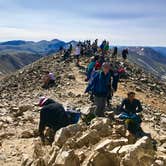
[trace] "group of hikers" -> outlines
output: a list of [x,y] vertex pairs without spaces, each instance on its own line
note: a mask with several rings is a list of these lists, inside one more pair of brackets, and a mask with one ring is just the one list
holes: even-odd
[[[66,49],[60,48],[60,51],[63,57],[63,60],[68,60],[71,56],[75,57],[76,65],[80,66],[80,59],[85,57],[90,60],[86,70],[85,80],[88,84],[84,92],[89,94],[91,102],[95,106],[95,110],[90,114],[94,114],[90,120],[95,117],[105,117],[105,107],[111,108],[111,103],[110,103],[114,93],[118,90],[118,85],[120,78],[124,75],[125,71],[124,66],[124,61],[121,63],[119,59],[117,59],[118,55],[118,48],[114,47],[111,51],[108,40],[107,42],[105,39],[99,47],[97,38],[92,44],[88,39],[88,41],[80,42],[74,47],[71,45]],[[55,132],[61,128],[71,124],[77,123],[80,119],[84,120],[87,115],[84,115],[80,112],[72,110],[66,110],[63,105],[51,99],[45,97],[41,97],[39,104],[42,108],[40,111],[40,115],[39,132],[40,136],[44,141],[44,133],[45,127],[49,127]],[[140,101],[135,98],[135,93],[130,91],[127,95],[126,99],[123,100],[119,108],[119,119],[123,120],[126,127],[129,132],[133,135],[137,137],[141,137],[143,132],[141,128],[141,117],[137,114],[143,111]],[[50,72],[46,72],[46,76],[44,78],[44,83],[43,88],[47,89],[55,84],[55,76]],[[122,55],[123,61],[127,59],[128,49],[122,49]],[[81,117],[84,116],[84,118]]]

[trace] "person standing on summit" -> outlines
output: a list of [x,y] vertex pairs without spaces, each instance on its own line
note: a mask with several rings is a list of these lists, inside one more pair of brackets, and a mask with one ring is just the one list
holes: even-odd
[[79,60],[81,52],[81,48],[80,44],[78,44],[75,49],[76,63],[77,66],[79,66]]
[[102,70],[97,72],[93,74],[93,77],[89,83],[85,91],[85,93],[91,92],[93,93],[95,97],[94,98],[96,107],[95,111],[95,115],[99,117],[104,117],[105,105],[106,105],[107,97],[109,93],[109,88],[111,76],[110,71],[110,64],[108,62],[104,62],[102,66]]
[[127,56],[129,53],[127,48],[123,50],[122,53],[122,57],[124,61],[127,59]]

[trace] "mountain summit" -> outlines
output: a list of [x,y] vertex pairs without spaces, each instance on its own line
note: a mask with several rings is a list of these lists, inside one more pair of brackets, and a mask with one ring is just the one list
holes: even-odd
[[[93,110],[88,95],[84,94],[86,85],[85,80],[84,69],[87,65],[88,58],[83,57],[81,60],[81,68],[77,67],[73,61],[62,61],[60,54],[56,54],[48,57],[44,57],[37,61],[6,77],[0,81],[0,98],[1,102],[0,107],[0,144],[1,148],[0,155],[1,159],[0,164],[9,166],[12,165],[20,165],[24,166],[33,165],[39,166],[44,165],[80,166],[89,166],[92,162],[94,166],[109,166],[111,162],[113,166],[141,165],[150,166],[159,162],[166,163],[165,156],[165,128],[166,116],[165,112],[166,104],[166,85],[159,81],[149,74],[147,75],[143,70],[129,62],[124,65],[127,73],[127,79],[122,79],[120,83],[118,91],[113,98],[112,108],[108,109],[108,118],[97,118],[93,120],[89,126],[81,122],[77,125],[73,125],[60,129],[55,136],[55,140],[52,145],[42,145],[38,137],[36,130],[38,126],[39,118],[39,112],[36,103],[41,95],[47,96],[60,102],[67,106],[78,108],[85,113],[90,110]],[[157,144],[148,137],[144,137],[138,140],[136,140],[126,133],[124,126],[113,120],[114,118],[112,112],[125,96],[128,90],[135,90],[138,97],[142,100],[144,110],[142,115],[143,121],[142,127],[146,132],[150,132],[152,136],[157,142]],[[41,88],[43,75],[47,70],[52,71],[56,77],[57,86],[45,91]],[[156,145],[157,151],[153,150]]]

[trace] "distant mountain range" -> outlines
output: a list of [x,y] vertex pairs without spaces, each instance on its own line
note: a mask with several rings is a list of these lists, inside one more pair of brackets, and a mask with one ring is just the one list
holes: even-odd
[[[67,43],[63,41],[56,39],[49,41],[43,40],[38,42],[28,41],[18,40],[3,42],[0,43],[0,75],[4,75],[3,74],[12,72],[25,66],[41,58],[41,57],[49,55],[51,53],[56,53],[59,49],[62,45],[62,47],[66,47],[71,43],[75,45],[76,45],[77,41],[72,41]],[[166,79],[166,47],[128,47],[129,49],[129,60],[143,68],[147,71],[159,77],[159,78]],[[120,52],[124,47],[119,47]]]
[[[56,39],[49,41],[43,40],[38,42],[28,41],[18,40],[3,42],[0,43],[0,74],[3,75],[3,74],[12,72],[23,67],[24,66],[29,64],[37,60],[42,57],[58,51],[61,46],[63,47],[67,47],[68,44],[70,44],[70,42],[68,43],[61,41],[57,39]],[[76,41],[71,41],[71,43],[74,43]]]
[[140,66],[146,70],[148,72],[149,72],[162,79],[166,79],[166,48],[162,47],[129,47],[129,59],[134,63]]

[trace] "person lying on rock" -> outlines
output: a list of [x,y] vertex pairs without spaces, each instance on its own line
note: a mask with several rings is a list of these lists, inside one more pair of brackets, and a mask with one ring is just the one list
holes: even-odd
[[55,78],[54,74],[48,71],[45,72],[44,81],[44,86],[43,84],[42,88],[47,89],[55,85]]
[[44,133],[45,127],[49,127],[51,129],[55,132],[61,128],[62,128],[71,124],[74,124],[78,122],[81,114],[79,112],[69,111],[65,111],[65,109],[62,104],[61,104],[57,102],[52,99],[47,98],[45,97],[41,97],[39,102],[39,106],[43,108],[40,111],[40,115],[39,130],[39,134],[40,136],[42,141],[44,141]]
[[96,72],[91,80],[88,85],[85,91],[85,93],[91,92],[93,93],[95,97],[94,98],[96,107],[95,111],[95,115],[100,117],[104,117],[105,106],[106,104],[107,98],[109,91],[109,86],[111,77],[110,70],[110,63],[105,62],[102,66],[102,70]]
[[129,132],[134,135],[138,137],[139,137],[141,132],[142,132],[142,130],[140,126],[140,125],[142,121],[139,115],[136,114],[142,112],[142,106],[139,100],[135,98],[135,94],[134,92],[130,92],[127,94],[127,98],[123,100],[121,106],[120,105],[120,110],[121,114],[120,114],[119,118],[125,120],[125,124]]

